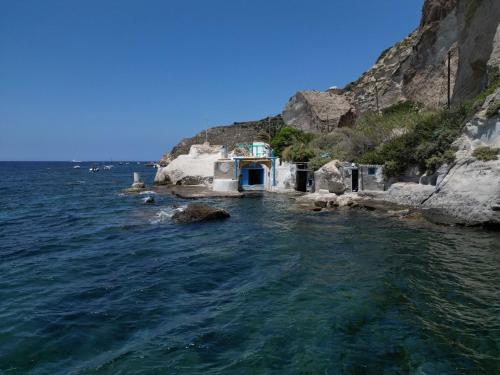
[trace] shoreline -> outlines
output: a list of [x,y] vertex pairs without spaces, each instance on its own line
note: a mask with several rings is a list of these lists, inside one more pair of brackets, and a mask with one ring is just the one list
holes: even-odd
[[[136,194],[150,191],[155,194],[166,195],[172,195],[180,199],[193,200],[198,200],[214,198],[242,198],[253,197],[265,194],[272,194],[287,195],[298,210],[318,212],[333,211],[341,209],[364,209],[368,211],[375,211],[391,217],[403,220],[420,221],[440,226],[478,228],[496,231],[500,230],[500,224],[493,222],[483,222],[467,223],[463,220],[449,213],[444,208],[432,207],[422,207],[420,203],[414,203],[404,202],[399,198],[390,195],[389,191],[365,191],[353,193],[336,194],[323,191],[316,193],[303,193],[292,190],[285,190],[252,192],[248,191],[235,193],[231,192],[221,192],[213,191],[209,185],[155,185],[137,189],[131,188],[122,190],[123,193]],[[415,186],[428,186],[415,184]]]

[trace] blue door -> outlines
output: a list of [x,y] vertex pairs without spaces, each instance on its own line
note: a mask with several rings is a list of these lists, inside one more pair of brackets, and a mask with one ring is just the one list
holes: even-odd
[[258,164],[249,164],[241,169],[241,173],[240,182],[242,186],[249,185],[264,185],[264,170],[262,166]]

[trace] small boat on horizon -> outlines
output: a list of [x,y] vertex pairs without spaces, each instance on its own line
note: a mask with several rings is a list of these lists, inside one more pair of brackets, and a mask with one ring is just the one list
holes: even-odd
[[113,167],[113,165],[106,165],[102,168],[105,170],[111,170]]
[[89,172],[94,173],[98,172],[99,170],[99,168],[95,165],[93,165],[89,170]]

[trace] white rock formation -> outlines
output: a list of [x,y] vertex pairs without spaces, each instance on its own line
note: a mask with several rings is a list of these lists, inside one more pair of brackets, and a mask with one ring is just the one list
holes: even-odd
[[155,184],[161,185],[166,184],[191,185],[208,184],[212,182],[214,175],[214,162],[221,158],[225,157],[225,150],[224,146],[204,144],[202,145],[192,145],[188,155],[179,155],[176,159],[172,160],[168,166],[158,169],[155,179]]
[[314,173],[315,183],[315,191],[317,192],[320,190],[327,190],[331,193],[339,194],[343,193],[346,189],[342,175],[337,166],[339,162],[338,160],[333,160],[322,167]]

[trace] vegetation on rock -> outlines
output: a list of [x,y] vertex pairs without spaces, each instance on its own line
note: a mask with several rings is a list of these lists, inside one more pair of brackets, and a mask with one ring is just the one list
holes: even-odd
[[495,101],[488,109],[486,113],[486,116],[489,118],[493,117],[498,114],[498,113],[500,110],[500,101]]
[[315,152],[313,150],[303,143],[298,143],[290,146],[285,149],[282,154],[283,159],[287,161],[300,162],[306,162],[315,156]]
[[480,147],[476,148],[473,152],[473,156],[477,159],[483,161],[488,161],[497,160],[497,151],[496,149],[485,146],[484,147]]
[[283,157],[283,151],[288,147],[301,144],[306,145],[314,136],[301,130],[295,128],[289,127],[282,127],[271,140],[271,145],[277,157]]

